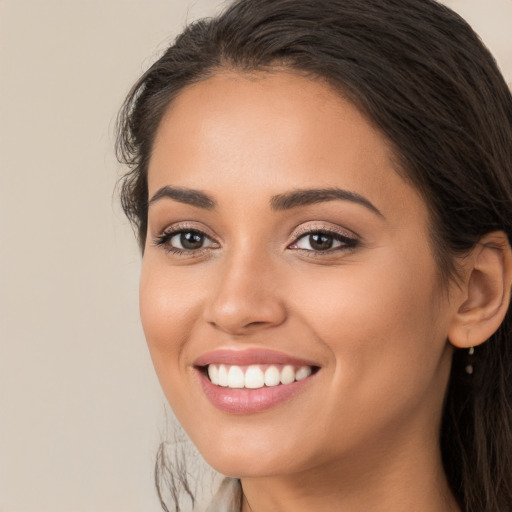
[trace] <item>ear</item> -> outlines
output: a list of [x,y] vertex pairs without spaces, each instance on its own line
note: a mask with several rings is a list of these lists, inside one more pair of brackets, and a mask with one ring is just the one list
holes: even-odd
[[506,234],[500,231],[490,233],[484,236],[464,260],[465,272],[460,304],[450,326],[448,338],[452,345],[458,348],[469,348],[483,343],[491,337],[503,321],[509,305],[512,282],[512,252]]

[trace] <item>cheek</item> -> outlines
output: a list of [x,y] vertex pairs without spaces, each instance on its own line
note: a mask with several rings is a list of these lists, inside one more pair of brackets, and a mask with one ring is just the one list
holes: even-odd
[[437,393],[444,377],[437,372],[446,344],[447,321],[440,303],[443,297],[436,284],[436,270],[433,261],[425,256],[426,251],[405,261],[383,251],[376,265],[356,264],[337,269],[337,277],[323,278],[302,282],[303,290],[295,295],[305,298],[300,306],[315,335],[331,353],[333,368],[331,410],[343,411],[339,403],[353,403],[374,412],[390,413],[390,403],[397,409],[422,401],[421,395],[433,390]]
[[142,267],[139,298],[141,320],[151,357],[164,391],[172,387],[168,383],[173,382],[177,383],[178,372],[184,368],[185,363],[183,355],[189,336],[197,319],[198,304],[201,300],[201,289],[194,285],[195,280],[186,279],[186,273],[171,272],[166,265],[155,263],[151,256],[144,258]]

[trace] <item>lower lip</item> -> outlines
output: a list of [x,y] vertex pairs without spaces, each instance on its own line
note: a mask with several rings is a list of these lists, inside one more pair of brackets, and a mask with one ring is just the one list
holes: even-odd
[[293,397],[302,391],[309,383],[314,376],[314,374],[304,379],[285,385],[280,385],[255,389],[235,389],[214,385],[206,376],[202,371],[198,370],[201,384],[204,392],[212,404],[219,409],[225,412],[236,414],[248,414],[257,413],[273,407]]

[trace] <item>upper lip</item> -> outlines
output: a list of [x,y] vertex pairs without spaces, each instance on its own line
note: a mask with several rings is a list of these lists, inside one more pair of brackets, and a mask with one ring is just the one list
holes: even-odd
[[195,367],[206,366],[210,364],[221,364],[243,366],[262,364],[272,364],[302,366],[320,366],[312,361],[288,355],[284,353],[266,349],[219,349],[214,351],[208,352],[202,355],[193,362]]

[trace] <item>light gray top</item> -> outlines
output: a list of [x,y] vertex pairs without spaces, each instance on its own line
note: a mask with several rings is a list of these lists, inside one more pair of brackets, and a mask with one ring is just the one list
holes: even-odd
[[234,478],[225,478],[222,482],[212,501],[206,510],[206,512],[241,512],[242,496],[242,488],[239,480]]

